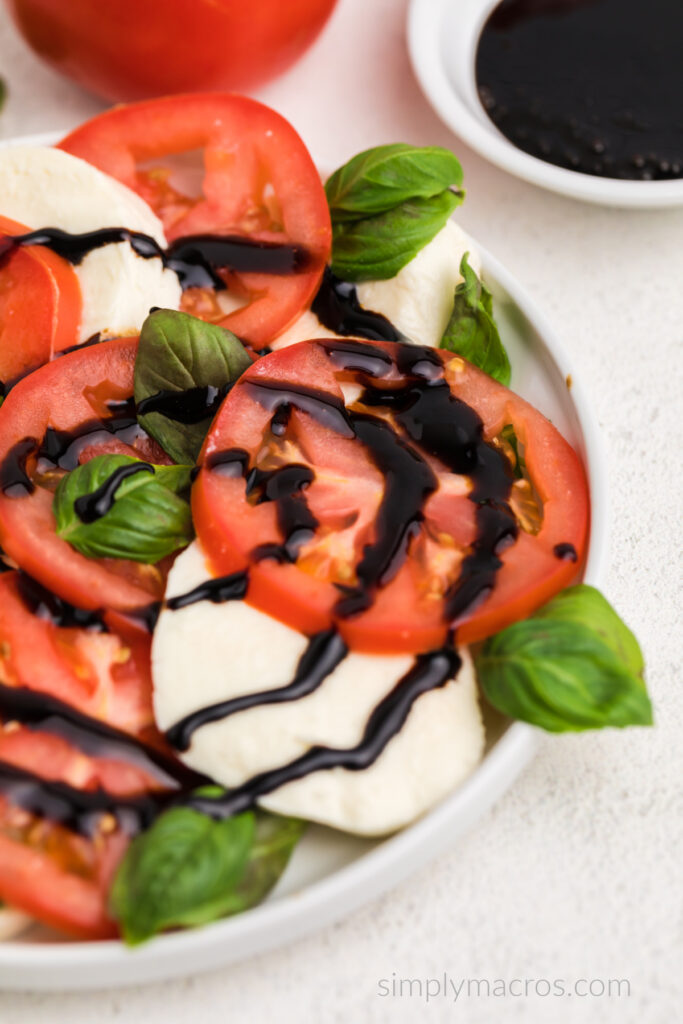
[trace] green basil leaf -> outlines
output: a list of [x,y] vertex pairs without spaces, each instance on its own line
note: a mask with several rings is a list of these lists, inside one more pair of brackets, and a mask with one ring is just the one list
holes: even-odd
[[464,280],[456,286],[453,311],[439,346],[462,356],[507,387],[510,383],[511,369],[509,360],[492,315],[492,295],[468,263],[468,253],[464,253],[459,269]]
[[386,212],[412,199],[433,197],[450,188],[462,186],[463,177],[462,168],[454,154],[441,147],[418,147],[399,143],[376,147],[358,154],[331,175],[326,184],[325,189],[333,222],[362,219]]
[[636,639],[598,590],[581,583],[561,593],[532,617],[512,625],[486,641],[475,659],[480,684],[490,703],[510,717],[526,721],[552,732],[575,731],[609,726],[652,725],[652,708],[643,680],[643,659]]
[[[229,331],[180,312],[161,309],[149,314],[142,327],[135,366],[134,397],[137,404],[162,392],[187,392],[195,388],[213,387],[221,391],[227,389],[252,363],[241,342]],[[195,463],[213,416],[209,415],[198,422],[184,423],[156,411],[138,415],[139,422],[177,463]]]
[[442,229],[461,199],[449,190],[431,198],[418,198],[407,201],[387,212],[371,218],[338,224],[333,227],[332,272],[346,281],[380,280],[392,278]]
[[[189,543],[194,535],[189,502],[178,495],[189,489],[192,466],[154,466],[131,457],[120,455],[101,455],[74,469],[61,480],[55,493],[53,504],[57,533],[81,553],[89,557],[111,557],[147,563],[153,563]],[[91,508],[94,519],[87,514]]]
[[224,916],[226,903],[233,898],[235,887],[243,877],[254,838],[254,815],[249,812],[219,822],[190,808],[176,807],[164,812],[149,829],[134,839],[120,864],[110,892],[110,911],[119,924],[123,938],[130,945],[135,945],[170,927],[197,926]]
[[306,823],[298,819],[277,816],[258,810],[255,814],[255,827],[253,843],[243,876],[230,893],[226,895],[222,911],[222,916],[239,913],[261,902],[279,879],[287,865],[294,849],[306,828]]

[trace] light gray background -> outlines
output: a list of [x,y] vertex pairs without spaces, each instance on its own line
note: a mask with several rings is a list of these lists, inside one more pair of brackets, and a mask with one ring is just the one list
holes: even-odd
[[[196,1024],[231,1021],[447,1021],[606,1022],[658,1024],[680,1019],[683,958],[681,863],[683,832],[682,764],[683,694],[679,669],[681,505],[681,343],[683,339],[683,212],[630,212],[587,206],[535,189],[489,166],[450,134],[426,105],[409,68],[404,35],[406,0],[343,0],[315,48],[288,74],[255,95],[291,119],[322,166],[335,166],[360,149],[390,140],[451,146],[463,160],[468,196],[459,221],[515,274],[554,322],[589,384],[608,446],[613,528],[606,593],[642,641],[657,718],[657,729],[543,739],[536,761],[498,806],[448,854],[398,889],[321,934],[259,959],[209,975],[125,991],[60,996],[0,994],[1,1024],[125,1022]],[[70,127],[100,109],[99,102],[39,65],[0,13],[0,70],[9,81],[10,97],[0,120],[1,136]],[[379,979],[443,977],[444,971],[453,979],[629,979],[630,998],[478,997],[425,1000],[379,996]]]

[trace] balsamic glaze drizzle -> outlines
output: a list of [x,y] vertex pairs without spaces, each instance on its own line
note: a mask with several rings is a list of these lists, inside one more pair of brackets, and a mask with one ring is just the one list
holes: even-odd
[[177,610],[205,600],[218,604],[226,601],[243,599],[246,595],[248,588],[248,572],[243,571],[207,580],[188,592],[169,599],[165,602],[168,609]]
[[381,314],[364,309],[360,304],[355,286],[336,277],[326,266],[319,290],[312,302],[311,309],[322,325],[339,335],[360,337],[375,340],[398,342],[410,341],[388,319]]
[[89,838],[96,835],[103,815],[109,814],[115,817],[119,826],[126,834],[134,835],[149,827],[160,812],[172,803],[173,793],[158,791],[127,798],[116,796],[101,789],[91,790],[82,790],[60,781],[48,780],[26,769],[20,768],[0,760],[0,792],[14,805],[24,809],[29,813],[62,825]]
[[462,663],[455,649],[445,649],[418,655],[413,666],[394,688],[375,708],[369,718],[360,743],[352,748],[342,749],[316,745],[295,760],[282,767],[260,773],[242,785],[217,798],[191,795],[184,803],[191,807],[214,818],[226,818],[251,808],[259,798],[290,782],[300,779],[311,773],[338,768],[357,771],[366,769],[379,757],[389,742],[402,728],[414,703],[422,694],[441,687],[454,677]]
[[299,661],[294,679],[288,684],[282,687],[246,694],[208,706],[186,716],[166,732],[167,741],[177,750],[185,751],[190,747],[192,736],[196,730],[203,726],[226,718],[231,715],[250,708],[300,699],[314,692],[335,669],[347,655],[348,650],[344,642],[334,629],[313,635]]
[[232,385],[228,385],[218,388],[210,385],[193,387],[180,391],[164,389],[141,400],[137,405],[137,415],[158,413],[177,422],[189,425],[200,423],[205,420],[213,418]]
[[108,403],[109,417],[85,421],[72,431],[67,431],[48,426],[41,441],[31,436],[22,438],[9,450],[0,464],[0,489],[6,497],[21,498],[33,493],[35,486],[26,469],[27,460],[35,455],[37,460],[36,467],[40,473],[56,469],[73,470],[78,464],[80,454],[86,447],[116,438],[131,445],[135,440],[148,436],[138,423],[133,398],[127,400]]
[[119,227],[106,228],[78,234],[48,227],[16,236],[7,236],[0,240],[0,265],[20,246],[40,245],[50,249],[72,264],[77,266],[91,252],[106,245],[127,242],[138,256],[144,259],[159,258],[165,268],[175,273],[183,290],[194,287],[203,287],[224,291],[227,286],[217,271],[224,269],[237,272],[288,275],[304,272],[310,267],[311,259],[306,250],[295,245],[261,241],[242,236],[205,234],[186,236],[175,241],[164,250],[151,236]]
[[25,607],[40,619],[48,621],[57,627],[86,629],[92,632],[109,632],[101,611],[95,611],[78,608],[58,596],[22,570],[18,570],[15,577],[18,592]]
[[153,465],[145,462],[137,462],[120,466],[93,492],[78,497],[74,502],[74,509],[79,519],[86,524],[93,523],[110,511],[115,501],[118,489],[125,479],[142,472],[154,474],[155,470]]
[[162,787],[175,789],[203,784],[207,780],[180,762],[127,733],[81,712],[48,694],[24,687],[8,686],[0,683],[0,718],[6,722],[11,721],[58,736],[89,756],[115,759],[140,769],[150,776]]
[[35,486],[27,473],[26,464],[28,460],[38,450],[38,442],[36,438],[26,437],[16,442],[8,451],[0,466],[0,490],[6,497],[15,498],[28,496],[34,492]]
[[553,552],[555,556],[559,559],[573,562],[577,562],[578,556],[575,548],[573,544],[567,542],[555,545]]

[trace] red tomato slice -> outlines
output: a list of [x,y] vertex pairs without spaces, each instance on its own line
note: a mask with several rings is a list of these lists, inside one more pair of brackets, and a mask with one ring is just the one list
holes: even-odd
[[[306,250],[310,258],[304,271],[284,276],[250,273],[230,274],[228,279],[245,305],[225,316],[214,305],[187,291],[185,309],[198,315],[218,322],[258,349],[286,328],[308,304],[317,290],[331,247],[331,228],[328,208],[320,177],[304,144],[290,124],[272,109],[245,97],[213,93],[170,97],[113,108],[83,125],[61,141],[63,149],[86,160],[138,192],[161,217],[169,240],[195,233],[237,234],[260,240],[297,244]],[[162,165],[172,155],[203,149],[204,173],[201,196],[195,198],[182,195],[170,184],[168,168]],[[160,160],[162,168],[142,169],[141,163]]]
[[[421,651],[441,646],[454,626],[458,642],[474,643],[529,614],[574,579],[586,545],[589,514],[587,485],[580,459],[549,421],[528,403],[474,367],[446,352],[375,342],[359,349],[378,351],[388,364],[374,380],[335,364],[328,354],[331,343],[310,341],[281,350],[254,363],[233,388],[214,421],[201,456],[202,469],[193,489],[193,512],[198,535],[218,574],[249,568],[248,602],[303,632],[311,634],[335,624],[351,648],[368,652]],[[242,473],[220,462],[235,448],[249,455],[249,470],[269,471],[294,464],[309,473],[293,502],[305,501],[318,526],[304,533],[294,556],[283,553],[285,523],[295,521],[302,508],[279,505],[252,473],[249,493]],[[523,449],[529,481],[514,483],[503,450],[493,443],[510,423]],[[368,394],[344,411],[340,383],[353,380],[375,386],[374,399]],[[542,522],[522,525],[521,498],[533,498],[532,486],[542,507]],[[465,430],[462,457],[477,456],[468,473],[450,467],[459,430]],[[386,563],[367,588],[368,566],[384,543]],[[361,589],[368,600],[366,608],[340,604],[345,594],[350,599]],[[398,369],[403,361],[419,359],[425,358],[414,374]],[[272,431],[274,410],[280,406],[286,415]],[[500,492],[485,493],[487,471]],[[489,519],[498,523],[490,545],[486,537]],[[425,413],[413,424],[411,410],[418,402]],[[312,384],[322,405],[305,401]],[[415,509],[403,522],[401,509],[413,500]]]
[[0,683],[46,692],[83,712],[137,736],[148,737],[154,721],[151,698],[150,654],[151,638],[142,630],[134,631],[129,627],[124,636],[112,627],[100,632],[76,627],[58,627],[47,617],[34,613],[41,600],[40,589],[15,571],[0,576]]
[[[56,534],[52,508],[53,494],[61,472],[40,475],[32,438],[40,445],[49,430],[82,437],[81,459],[110,450],[113,434],[97,428],[108,418],[107,402],[124,402],[132,397],[137,338],[116,339],[72,352],[32,373],[14,387],[0,409],[0,544],[11,558],[32,577],[70,603],[86,609],[109,608],[126,611],[143,607],[163,595],[165,583],[164,565],[151,566],[115,559],[90,559],[81,554]],[[135,425],[117,439],[117,451],[144,458],[149,457],[149,438]],[[13,470],[23,462],[30,479],[26,486],[12,487]],[[17,445],[24,443],[32,453],[17,463]]]
[[[45,247],[31,246],[16,250],[0,263],[0,380],[6,384],[30,370],[48,361],[54,353],[77,343],[82,309],[80,286],[72,265]],[[0,216],[0,250],[5,236],[25,234],[29,229],[14,221]]]
[[[150,637],[125,625],[124,634],[116,632],[110,620],[109,632],[54,624],[48,613],[50,596],[17,571],[0,576],[0,685],[45,693],[82,713],[147,742],[167,754],[171,754],[154,726],[151,700]],[[107,914],[107,897],[112,875],[130,839],[111,821],[103,821],[93,840],[48,819],[38,818],[16,804],[0,788],[0,898],[45,923],[79,937],[96,938],[116,935],[116,927]],[[100,788],[118,797],[134,796],[160,787],[160,781],[148,774],[141,762],[119,759],[113,752],[93,756],[71,745],[66,737],[13,721],[0,721],[0,766],[8,764],[83,790]]]

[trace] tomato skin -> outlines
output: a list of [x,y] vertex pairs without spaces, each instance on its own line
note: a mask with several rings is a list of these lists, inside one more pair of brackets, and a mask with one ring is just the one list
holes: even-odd
[[249,90],[283,72],[313,43],[335,5],[336,0],[253,0],[246,5],[240,0],[107,0],[106,5],[84,0],[7,0],[7,5],[25,39],[41,57],[66,76],[113,102],[129,101],[169,93],[211,89]]
[[[192,234],[221,233],[245,235],[257,240],[295,244],[306,250],[309,262],[301,272],[287,275],[232,273],[229,281],[246,305],[229,314],[210,317],[256,348],[264,346],[289,326],[314,297],[331,249],[331,222],[321,178],[305,146],[291,125],[274,110],[245,97],[216,93],[198,95],[173,96],[111,109],[81,126],[59,143],[61,148],[89,162],[139,193],[162,219],[168,240]],[[170,156],[203,148],[205,170],[202,196],[192,201],[159,181],[159,171],[142,170],[139,165],[152,160],[163,166]],[[203,316],[200,305],[190,311]]]
[[[0,899],[47,925],[78,939],[103,939],[117,937],[117,926],[108,915],[102,884],[98,879],[92,880],[62,871],[52,858],[38,850],[34,850],[4,835],[0,832]],[[114,849],[111,840],[108,844],[107,858],[115,868],[125,849],[122,843],[120,851]],[[114,872],[110,869],[105,874],[110,877]]]
[[[163,567],[143,566],[121,560],[94,560],[82,555],[56,534],[52,509],[53,491],[38,485],[31,494],[13,498],[0,492],[0,544],[10,557],[31,576],[58,595],[78,607],[92,609],[107,607],[123,611],[137,609],[162,596],[165,582]],[[126,399],[132,396],[137,338],[125,338],[108,341],[70,353],[30,374],[14,387],[0,409],[0,465],[16,442],[25,437],[42,439],[48,425],[67,432],[104,414],[104,398]],[[140,454],[134,447],[127,452],[134,456]],[[97,454],[97,448],[90,448],[90,454]]]
[[[71,265],[46,247],[30,246],[13,251],[0,267],[0,381],[7,383],[48,361],[57,352],[77,343],[82,309],[82,300],[79,282]],[[25,234],[30,228],[0,215],[0,247],[4,236]]]
[[[341,398],[340,386],[320,343],[302,342],[261,359],[245,373],[223,404],[211,428],[200,459],[203,467],[193,488],[192,505],[198,535],[217,574],[249,568],[248,602],[304,633],[311,634],[334,624],[352,649],[371,653],[414,652],[433,649],[445,643],[449,624],[444,621],[443,602],[430,599],[429,573],[421,569],[418,541],[412,541],[411,553],[389,584],[376,590],[371,608],[351,618],[340,618],[334,611],[343,577],[321,576],[302,567],[302,559],[311,558],[304,546],[295,565],[251,558],[251,552],[263,543],[278,543],[280,536],[273,502],[253,503],[246,501],[244,479],[208,470],[204,465],[212,455],[236,447],[255,455],[262,450],[271,413],[250,396],[249,382],[263,380],[312,386]],[[519,531],[518,540],[499,555],[502,564],[489,597],[454,622],[458,643],[474,643],[531,613],[575,578],[588,540],[589,504],[585,473],[577,455],[546,418],[524,400],[466,362],[440,351],[451,393],[473,407],[482,420],[484,438],[491,441],[510,422],[523,446],[529,474],[543,503],[543,522],[536,536]],[[379,500],[371,463],[360,444],[324,428],[294,406],[289,418],[288,443],[299,445],[299,453],[291,458],[311,465],[316,476],[306,490],[307,503],[323,529],[355,511],[360,532],[353,561],[369,538],[367,520],[373,520]],[[423,508],[437,535],[444,531],[452,538],[440,553],[448,557],[465,558],[476,536],[475,503],[456,488],[451,498],[442,491],[453,477],[446,474]],[[558,558],[553,547],[566,542],[575,546],[577,563]],[[396,346],[373,342],[390,353]]]
[[[15,571],[0,575],[0,680],[1,686],[44,693],[90,717],[120,729],[169,755],[170,751],[153,724],[150,661],[151,637],[116,615],[106,615],[109,632],[58,625],[34,611],[36,590],[24,588],[25,578]],[[92,840],[48,819],[39,819],[17,805],[0,790],[0,898],[45,923],[76,937],[95,939],[115,936],[118,930],[108,914],[107,901],[112,876],[130,840],[119,828],[103,827]],[[72,746],[64,736],[14,722],[0,722],[0,762],[85,790],[100,788],[124,799],[159,787],[141,764],[117,759],[115,753],[89,754]]]

